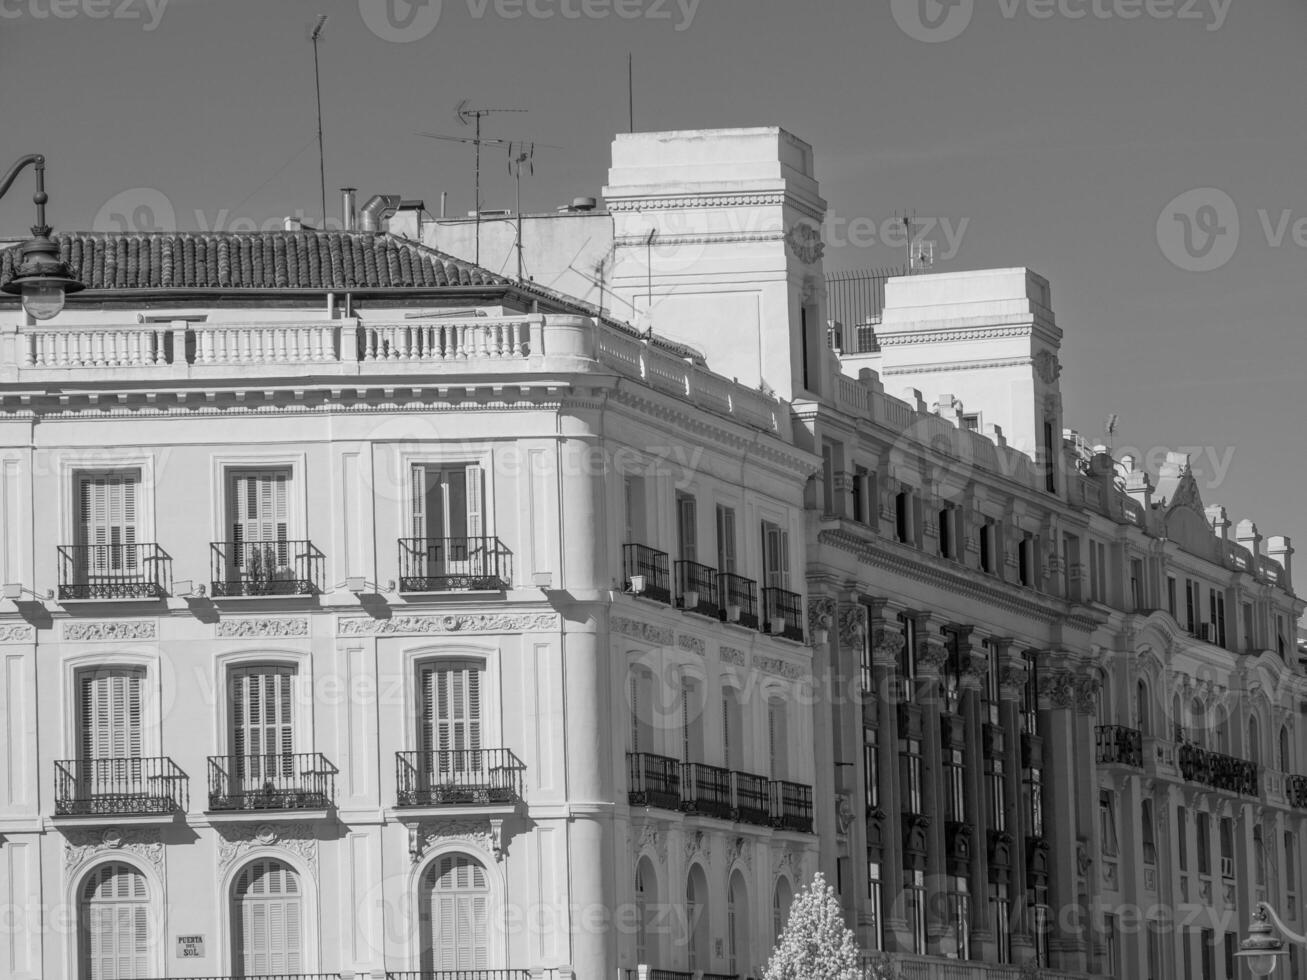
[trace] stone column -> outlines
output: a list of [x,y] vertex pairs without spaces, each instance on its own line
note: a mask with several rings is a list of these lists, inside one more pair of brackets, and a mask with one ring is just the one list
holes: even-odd
[[1049,888],[1050,906],[1053,912],[1049,948],[1053,967],[1074,972],[1086,972],[1088,949],[1082,920],[1078,923],[1070,911],[1077,903],[1076,884],[1079,864],[1078,841],[1076,758],[1077,719],[1075,714],[1073,677],[1063,664],[1052,662],[1052,656],[1044,655],[1039,680],[1040,727],[1044,743],[1046,806],[1044,817],[1045,836],[1049,849],[1050,879]]
[[883,929],[888,949],[906,950],[911,948],[901,900],[904,884],[902,860],[902,793],[900,785],[898,745],[898,710],[901,686],[898,674],[898,658],[905,644],[901,625],[892,618],[892,613],[883,602],[875,601],[868,606],[874,689],[870,696],[876,700],[877,716],[878,762],[881,776],[879,812],[867,816],[868,835],[878,824],[879,836],[883,844],[881,855]]
[[941,721],[944,705],[939,693],[940,674],[948,656],[948,649],[940,631],[942,623],[926,612],[913,615],[916,623],[918,684],[914,696],[921,713],[923,776],[923,811],[929,821],[926,872],[927,902],[927,952],[933,955],[945,955],[952,950],[945,949],[950,924],[945,919],[947,881],[945,820],[946,806],[943,783]]
[[989,886],[988,837],[992,826],[985,772],[985,718],[983,708],[983,691],[988,678],[988,658],[971,626],[954,624],[952,628],[958,637],[961,677],[961,710],[965,744],[965,785],[972,837],[968,876],[971,899],[970,921],[973,958],[993,961],[996,955],[989,903]]
[[1011,650],[1011,639],[995,638],[990,641],[991,655],[1000,658],[1000,722],[1003,733],[1003,756],[1005,764],[1006,812],[1007,833],[1010,837],[1010,868],[1009,899],[1011,903],[1012,961],[1021,965],[1034,958],[1034,943],[1029,931],[1027,876],[1026,841],[1032,832],[1027,810],[1023,803],[1021,706],[1027,680],[1027,666],[1020,652]]
[[[1081,906],[1081,923],[1090,969],[1101,958],[1098,951],[1103,948],[1101,923],[1094,916],[1097,896],[1102,888],[1102,842],[1098,840],[1097,821],[1098,792],[1097,788],[1094,727],[1096,723],[1100,681],[1095,672],[1082,671],[1073,675],[1073,692],[1075,701],[1073,755],[1073,771],[1076,776],[1075,798],[1077,806],[1076,820],[1081,831],[1077,836],[1077,901]],[[1138,826],[1138,808],[1126,809],[1131,796],[1122,792],[1117,796],[1118,848],[1117,869],[1118,881],[1128,873],[1132,878],[1143,869],[1128,867],[1129,856],[1133,854],[1128,843],[1136,837],[1130,831]]]

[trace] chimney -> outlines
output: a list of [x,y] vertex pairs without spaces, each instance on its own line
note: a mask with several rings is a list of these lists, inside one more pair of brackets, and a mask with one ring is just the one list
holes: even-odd
[[356,204],[356,188],[348,187],[341,189],[342,199],[342,229],[347,232],[356,230],[357,223]]
[[1291,566],[1294,550],[1291,544],[1291,539],[1287,536],[1272,536],[1267,539],[1267,553],[1268,557],[1280,564],[1283,570],[1280,583],[1284,591],[1292,593],[1292,573]]
[[1262,538],[1255,524],[1249,518],[1239,522],[1236,528],[1236,538],[1239,544],[1245,548],[1252,554],[1254,561],[1262,555],[1261,546]]
[[1214,504],[1205,508],[1205,514],[1214,533],[1223,541],[1228,541],[1231,524],[1225,508],[1220,505]]
[[1152,505],[1153,487],[1146,471],[1142,469],[1135,469],[1135,458],[1129,454],[1124,454],[1121,459],[1121,465],[1125,472],[1124,479],[1126,493],[1141,505],[1146,514]]
[[363,206],[360,211],[357,230],[367,232],[375,232],[382,231],[381,223],[391,217],[399,208],[402,202],[398,195],[374,195]]

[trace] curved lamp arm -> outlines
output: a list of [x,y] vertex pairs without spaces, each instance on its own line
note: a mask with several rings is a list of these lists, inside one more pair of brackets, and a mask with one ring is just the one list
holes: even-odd
[[1287,939],[1298,944],[1307,945],[1307,936],[1301,935],[1288,928],[1271,906],[1265,902],[1259,902],[1257,908],[1265,913],[1276,927]]
[[44,185],[45,157],[41,154],[29,154],[19,159],[0,181],[0,199],[8,191],[20,173],[28,166],[33,166],[35,170],[37,189],[33,199],[37,209],[37,222],[33,229],[33,234],[37,236],[48,235],[50,231],[45,220],[45,205],[48,200]]

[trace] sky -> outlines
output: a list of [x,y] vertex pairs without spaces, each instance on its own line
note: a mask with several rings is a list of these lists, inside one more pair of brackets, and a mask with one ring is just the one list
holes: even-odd
[[[881,241],[884,223],[908,208],[933,227],[937,271],[1028,265],[1050,279],[1063,345],[1065,423],[1098,442],[1109,414],[1120,416],[1114,446],[1154,458],[1167,450],[1192,452],[1204,501],[1298,541],[1307,577],[1307,518],[1301,498],[1307,409],[1301,378],[1307,347],[1302,298],[1307,251],[1303,53],[1307,48],[1307,4],[1293,0],[423,0],[0,0],[0,89],[5,95],[0,167],[30,151],[47,154],[51,222],[64,230],[122,226],[240,230],[321,212],[310,26],[328,14],[320,51],[328,214],[342,185],[436,202],[447,191],[452,214],[473,207],[472,150],[417,133],[469,134],[455,117],[458,104],[528,110],[485,118],[485,136],[538,141],[535,174],[523,180],[523,207],[539,211],[601,192],[613,134],[628,129],[627,54],[634,56],[636,130],[781,125],[814,146],[818,179],[831,211],[827,270],[893,266],[903,253]],[[0,237],[22,236],[31,216],[29,174],[0,201]],[[513,186],[503,151],[486,151],[483,206],[513,207]]]

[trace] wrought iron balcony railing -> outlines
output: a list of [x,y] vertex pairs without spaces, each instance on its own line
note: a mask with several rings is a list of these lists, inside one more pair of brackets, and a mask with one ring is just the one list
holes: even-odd
[[396,780],[397,806],[404,807],[479,806],[514,803],[523,799],[523,773],[526,766],[508,749],[438,750],[396,752]]
[[[342,980],[342,974],[335,972],[321,972],[315,973],[248,974],[239,974],[235,973],[200,977],[186,977],[185,980]],[[150,980],[175,980],[171,977],[159,977]]]
[[469,538],[407,538],[399,540],[400,566],[399,591],[412,593],[472,590],[501,591],[510,588],[512,580],[511,553],[497,537],[473,537]]
[[334,805],[336,767],[321,753],[297,753],[226,756],[212,756],[208,758],[209,806],[210,811],[326,809]]
[[731,775],[729,770],[700,763],[682,763],[681,768],[682,800],[679,807],[686,812],[728,820],[732,818]]
[[643,588],[638,594],[663,603],[671,604],[671,598],[669,568],[669,557],[666,553],[640,544],[628,543],[623,546],[624,589],[630,592],[633,588],[633,579],[639,576],[643,581]]
[[719,610],[718,593],[718,575],[714,568],[691,561],[676,561],[675,566],[677,604],[679,608],[716,618]]
[[771,822],[769,780],[765,777],[737,771],[732,773],[733,791],[733,816],[738,822],[761,826],[769,826]]
[[723,621],[736,623],[747,628],[758,629],[757,587],[755,581],[730,573],[719,573],[719,593],[722,606],[720,617]]
[[1299,809],[1307,809],[1307,777],[1300,775],[1291,775],[1286,779],[1285,786],[1286,797],[1289,805]]
[[1177,752],[1177,764],[1183,778],[1187,781],[1200,783],[1221,791],[1256,797],[1259,793],[1259,768],[1256,763],[1210,751],[1187,742],[1179,746]]
[[158,599],[169,595],[172,586],[171,557],[156,544],[92,544],[59,547],[58,595],[60,600]]
[[528,969],[486,969],[436,970],[401,971],[386,971],[386,980],[531,980],[532,972]]
[[798,594],[778,588],[763,588],[763,605],[765,620],[764,630],[800,642],[805,638],[802,617],[802,597]]
[[55,761],[55,812],[57,816],[140,815],[164,815],[188,810],[188,776],[168,757],[122,757]]
[[628,797],[630,805],[652,807],[670,810],[678,810],[681,802],[680,762],[674,759],[648,753],[627,753],[629,780]]
[[806,785],[783,781],[771,781],[770,786],[771,792],[770,809],[773,827],[800,833],[812,833],[813,822],[812,788]]
[[1143,768],[1143,740],[1141,731],[1122,726],[1109,725],[1096,727],[1095,731],[1097,747],[1097,762],[1102,765],[1121,765],[1136,768]]
[[324,555],[308,540],[272,539],[268,540],[215,542],[211,544],[212,566],[212,594],[216,597],[309,595],[321,592]]

